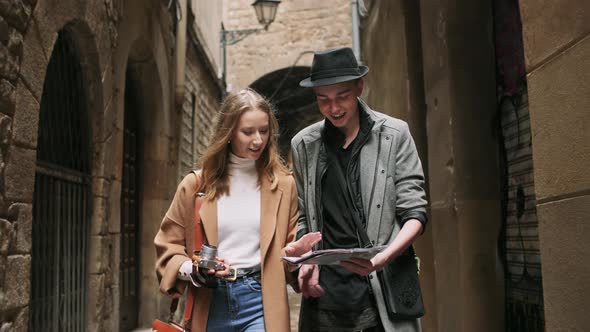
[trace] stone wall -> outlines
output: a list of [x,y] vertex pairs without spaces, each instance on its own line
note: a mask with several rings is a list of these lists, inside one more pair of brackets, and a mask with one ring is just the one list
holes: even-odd
[[499,331],[504,329],[504,295],[502,266],[498,254],[498,241],[502,224],[499,159],[499,138],[495,76],[493,34],[487,27],[493,27],[491,5],[486,2],[460,1],[452,4],[440,3],[420,6],[426,116],[429,188],[432,220],[431,227],[435,277],[436,325],[437,331]]
[[36,130],[26,130],[30,126],[36,128],[36,123],[25,116],[15,114],[18,93],[18,101],[30,103],[32,108],[39,108],[38,99],[34,98],[29,88],[24,87],[19,76],[24,49],[23,42],[36,1],[17,1],[0,1],[0,331],[23,331],[27,329],[29,310],[30,283],[24,281],[31,272],[32,195],[34,178]]
[[502,277],[497,256],[497,242],[501,226],[499,173],[498,164],[498,133],[494,129],[496,114],[493,48],[490,31],[486,30],[492,19],[491,7],[485,4],[465,1],[453,4],[439,3],[418,4],[414,1],[383,2],[379,1],[364,1],[368,9],[367,16],[363,19],[362,44],[363,60],[372,68],[366,80],[366,100],[376,109],[408,121],[422,160],[427,180],[430,205],[430,221],[426,231],[416,243],[417,252],[423,259],[421,278],[427,314],[423,321],[425,331],[498,331],[503,329],[503,299]]
[[[376,110],[403,120],[408,123],[422,162],[424,173],[428,178],[428,150],[426,128],[426,114],[420,29],[420,9],[417,1],[364,1],[366,12],[362,17],[361,50],[364,63],[370,67],[370,72],[365,78],[365,88],[363,96],[369,105]],[[421,282],[427,314],[422,320],[423,331],[435,331],[437,311],[436,304],[436,291],[432,245],[432,224],[437,220],[432,220],[426,231],[415,243],[416,251],[421,260]]]
[[186,84],[185,102],[182,107],[183,115],[180,149],[180,157],[181,168],[178,177],[182,177],[195,168],[197,162],[209,144],[209,140],[213,130],[213,123],[218,112],[221,101],[220,87],[207,71],[194,48],[190,48],[187,55]]
[[[32,213],[39,112],[46,70],[58,33],[66,24],[75,37],[75,44],[81,55],[81,65],[86,84],[88,113],[91,124],[92,158],[92,208],[89,224],[86,300],[86,331],[113,331],[119,328],[119,278],[121,207],[123,134],[125,105],[126,73],[133,72],[135,76],[133,88],[137,90],[142,101],[140,138],[143,152],[140,162],[142,186],[140,231],[138,235],[140,255],[139,278],[138,325],[146,328],[160,313],[164,316],[169,302],[160,295],[153,267],[155,258],[153,239],[176,188],[178,176],[178,155],[180,119],[173,102],[174,62],[174,36],[172,16],[166,1],[120,0],[89,1],[67,0],[62,1],[40,0],[1,1],[0,8],[0,331],[26,331],[28,325],[31,282]],[[202,87],[199,93],[207,109],[212,108],[222,89],[213,83],[216,76],[198,69],[195,75],[206,75],[196,79]],[[190,65],[198,68],[204,60],[197,57]]]
[[[432,310],[428,311],[423,326],[430,331],[498,331],[504,329],[504,267],[498,255],[498,240],[506,241],[500,233],[502,219],[498,146],[502,133],[499,125],[502,114],[496,98],[494,51],[492,28],[494,19],[491,4],[468,1],[449,3],[421,3],[419,10],[420,27],[408,28],[415,18],[411,0],[392,3],[365,1],[373,9],[365,20],[363,36],[363,55],[372,72],[367,79],[367,100],[410,122],[410,126],[418,133],[417,146],[422,153],[426,148],[431,214],[430,235],[418,242],[418,249],[431,249],[432,265],[427,262],[425,300]],[[588,1],[559,1],[546,6],[534,1],[520,0],[519,4],[522,17],[531,142],[523,140],[518,161],[528,163],[528,169],[518,174],[524,178],[534,172],[534,185],[526,193],[525,210],[534,212],[535,196],[538,216],[544,302],[545,330],[550,331],[583,331],[590,323],[584,311],[590,296],[587,280],[590,276],[590,270],[587,256],[590,231],[588,226],[590,178],[585,170],[590,162],[589,134],[590,116],[587,111],[590,107],[590,23],[586,18],[590,12]],[[422,74],[424,83],[425,118],[421,119],[421,97],[416,88]],[[527,254],[533,253],[538,247],[533,235],[526,234]],[[381,72],[394,73],[389,77],[375,78],[374,70],[377,65]],[[538,312],[526,312],[527,320],[543,319]],[[423,72],[411,65],[419,56]],[[421,56],[412,40],[421,39]],[[532,154],[534,169],[526,158]],[[539,277],[538,269],[527,273]],[[527,109],[519,109],[514,115],[521,115]],[[524,116],[522,131],[528,130]],[[421,142],[423,127],[426,140]],[[511,192],[508,203],[514,204]],[[516,41],[501,40],[509,44]]]
[[539,224],[546,327],[546,331],[585,331],[590,324],[590,317],[586,312],[590,297],[590,261],[587,254],[590,250],[590,176],[587,171],[590,164],[590,112],[590,19],[590,3],[584,0],[570,1],[554,1],[548,6],[540,6],[537,1],[520,0],[520,8],[523,26],[523,36],[529,97],[529,106],[533,153],[535,190]]
[[[266,74],[293,65],[302,52],[320,50],[338,47],[351,46],[352,40],[350,0],[328,0],[324,1],[306,0],[286,0],[279,4],[275,21],[269,26],[268,31],[262,31],[254,35],[250,35],[238,43],[227,47],[227,77],[228,89],[232,90],[244,88]],[[261,28],[256,18],[255,12],[249,2],[243,1],[225,1],[224,22],[226,30]],[[302,66],[311,66],[312,54],[303,54],[296,64]]]
[[216,76],[219,72],[220,64],[220,32],[219,34],[223,13],[223,1],[212,1],[188,0],[195,18],[193,28],[199,39],[199,43],[204,53],[210,60],[214,66]]

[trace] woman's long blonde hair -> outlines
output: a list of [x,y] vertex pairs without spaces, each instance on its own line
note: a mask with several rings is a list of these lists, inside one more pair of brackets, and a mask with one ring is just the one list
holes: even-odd
[[198,167],[202,169],[199,192],[205,192],[205,198],[210,200],[215,199],[224,194],[229,194],[229,181],[228,166],[231,149],[230,141],[242,114],[249,111],[258,110],[267,113],[269,120],[269,140],[260,157],[256,162],[256,168],[258,172],[259,185],[263,176],[267,176],[272,183],[276,180],[277,173],[289,173],[278,152],[278,123],[273,113],[271,104],[254,90],[248,88],[238,92],[229,94],[224,100],[216,120],[214,131],[210,139],[210,144],[199,161]]

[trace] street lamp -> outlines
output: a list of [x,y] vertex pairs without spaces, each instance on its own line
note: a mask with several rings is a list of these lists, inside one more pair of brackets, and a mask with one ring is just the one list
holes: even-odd
[[235,30],[226,30],[222,21],[221,26],[220,41],[222,52],[222,79],[225,83],[226,75],[226,46],[235,44],[252,34],[257,33],[264,30],[268,30],[268,26],[274,21],[278,6],[281,0],[255,0],[252,4],[255,10],[258,21],[264,28]]
[[260,24],[264,25],[265,29],[274,21],[280,0],[256,0],[252,5],[255,9],[258,20]]

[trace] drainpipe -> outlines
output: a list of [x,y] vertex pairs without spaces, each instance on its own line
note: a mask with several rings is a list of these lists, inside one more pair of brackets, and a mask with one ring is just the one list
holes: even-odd
[[359,15],[358,0],[351,0],[352,22],[352,37],[353,51],[359,64],[363,63],[362,62],[361,51],[360,38],[360,34],[359,30],[360,28],[359,19]]
[[188,17],[187,4],[187,0],[177,0],[179,5],[179,20],[177,25],[176,38],[176,68],[175,98],[176,106],[180,106],[183,104],[185,97],[185,75],[186,53],[187,40],[186,38]]

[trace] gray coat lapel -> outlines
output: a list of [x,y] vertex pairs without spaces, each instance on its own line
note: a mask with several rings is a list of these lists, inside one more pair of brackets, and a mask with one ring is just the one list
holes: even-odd
[[[310,135],[304,139],[305,158],[306,162],[304,163],[305,171],[303,178],[305,182],[303,184],[305,194],[306,192],[305,202],[315,202],[316,194],[316,181],[320,181],[317,175],[318,169],[319,152],[321,147],[321,133],[325,120],[320,123],[320,125],[316,135]],[[307,222],[310,232],[314,232],[319,231],[319,226],[317,222],[319,220],[315,204],[306,204],[305,208],[307,208]]]
[[365,216],[369,218],[371,209],[370,207],[374,184],[375,184],[375,170],[377,163],[378,154],[376,152],[379,147],[379,134],[372,132],[370,138],[361,150],[359,163],[360,171],[360,185]]
[[391,147],[392,140],[388,136],[382,135],[380,129],[384,119],[379,117],[360,99],[361,104],[375,123],[371,132],[371,136],[361,150],[359,163],[360,171],[360,186],[363,204],[364,212],[367,219],[367,234],[371,240],[378,240],[379,232],[381,221],[381,212],[379,208],[375,209],[377,204],[382,205],[381,201],[383,200],[382,194],[386,180],[386,172],[380,172],[387,168],[387,161]]

